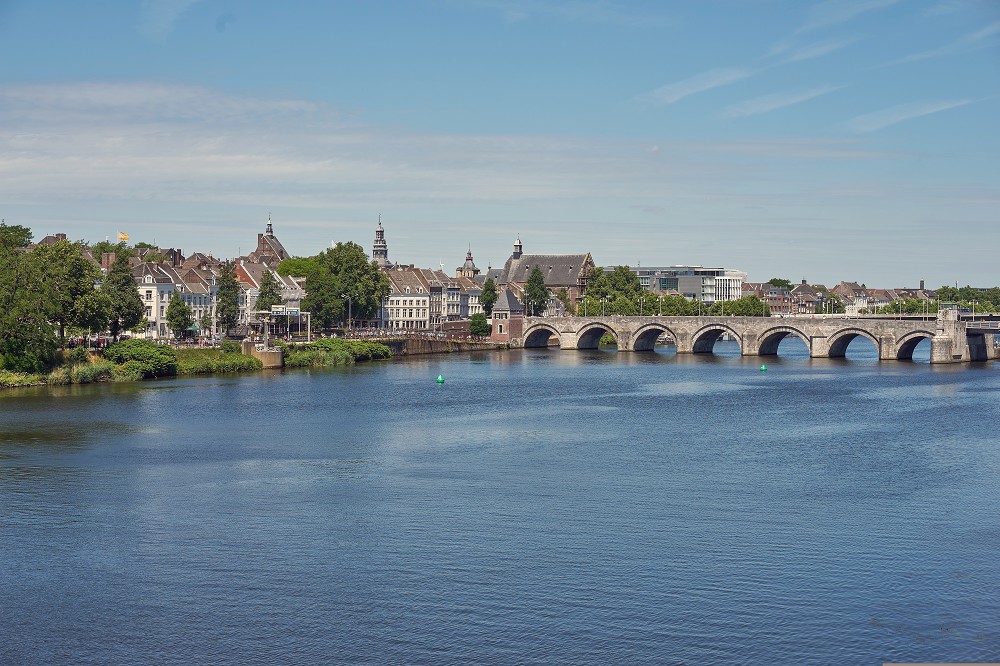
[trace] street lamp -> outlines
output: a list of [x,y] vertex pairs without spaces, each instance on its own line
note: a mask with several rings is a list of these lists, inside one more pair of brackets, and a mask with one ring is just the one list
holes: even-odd
[[343,299],[347,299],[349,308],[348,315],[348,336],[350,336],[351,330],[351,312],[352,300],[351,296],[342,293],[341,298]]
[[607,297],[602,297],[601,300],[600,298],[602,306],[601,315],[603,318],[605,315],[605,304],[607,300]]

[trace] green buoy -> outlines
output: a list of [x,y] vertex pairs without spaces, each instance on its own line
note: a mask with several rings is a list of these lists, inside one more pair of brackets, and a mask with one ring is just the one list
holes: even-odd
[[437,378],[437,383],[442,384],[443,384],[445,380],[444,381],[443,375],[439,375]]
[[764,365],[761,365],[760,370],[761,372],[765,372],[767,371],[767,367],[765,363]]

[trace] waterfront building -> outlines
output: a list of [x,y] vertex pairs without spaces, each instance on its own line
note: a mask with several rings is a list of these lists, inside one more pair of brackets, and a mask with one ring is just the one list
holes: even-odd
[[[216,335],[217,278],[219,273],[211,267],[199,268],[196,264],[186,268],[173,266],[166,262],[138,262],[132,265],[132,273],[145,309],[144,314],[147,321],[146,338],[172,338],[173,334],[168,325],[166,314],[172,296],[177,293],[190,310],[200,336],[211,337]],[[205,316],[211,319],[211,326],[206,328],[201,325]]]
[[430,291],[421,277],[419,270],[411,266],[397,266],[393,270],[384,271],[391,285],[390,293],[383,302],[379,327],[394,330],[416,330],[425,331],[430,329]]
[[523,332],[524,308],[521,302],[510,288],[502,288],[492,311],[492,328],[491,339],[500,342],[509,342],[511,338],[516,338],[521,336]]
[[554,291],[566,289],[568,298],[571,303],[578,303],[585,292],[588,273],[595,265],[590,252],[578,254],[524,254],[519,236],[514,245],[514,249],[495,281],[500,292],[506,287],[511,289],[517,294],[523,294],[531,272],[537,265],[542,272],[545,286]]
[[[659,292],[666,291],[675,291],[689,299],[709,304],[719,301],[733,301],[743,296],[743,285],[747,279],[747,274],[741,271],[731,269],[694,266],[638,267],[627,267],[638,276],[641,287],[647,290]],[[615,271],[615,266],[603,268],[608,272]]]
[[239,258],[234,267],[234,275],[241,288],[239,300],[239,318],[240,326],[249,329],[250,325],[257,322],[257,317],[253,314],[256,310],[256,303],[265,272],[270,273],[279,286],[282,302],[287,307],[300,308],[302,300],[305,296],[304,279],[290,276],[281,276],[272,267],[265,264],[252,262],[244,258]]
[[786,287],[774,285],[768,282],[764,283],[754,283],[748,282],[743,284],[742,291],[743,296],[755,296],[766,303],[771,315],[789,315],[797,313],[798,308],[790,290]]

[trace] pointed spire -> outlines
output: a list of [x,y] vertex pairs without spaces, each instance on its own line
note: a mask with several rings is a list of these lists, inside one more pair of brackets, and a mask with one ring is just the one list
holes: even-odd
[[271,215],[269,211],[268,216],[268,220],[266,228],[266,235],[269,236],[273,236],[273,229],[271,219]]

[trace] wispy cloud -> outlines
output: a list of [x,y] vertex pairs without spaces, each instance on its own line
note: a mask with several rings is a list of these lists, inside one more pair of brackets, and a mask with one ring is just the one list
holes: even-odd
[[598,24],[609,24],[643,28],[662,27],[674,23],[673,19],[663,14],[637,11],[633,4],[608,0],[463,0],[460,4],[452,0],[452,2],[461,6],[475,6],[500,13],[507,21],[516,22],[538,17],[550,17],[574,22]]
[[155,41],[163,41],[173,30],[175,24],[181,15],[200,0],[144,0],[142,6],[141,31],[146,37]]
[[965,35],[954,42],[937,48],[917,53],[886,63],[883,67],[908,63],[964,52],[983,46],[982,42],[990,38],[1000,35],[1000,21],[988,25],[974,32]]
[[772,49],[772,54],[783,52],[787,52],[787,55],[782,59],[781,63],[790,63],[818,58],[840,50],[858,41],[857,37],[835,40],[829,40],[798,46],[793,46],[789,45],[783,48],[779,47]]
[[771,94],[755,98],[729,107],[722,112],[721,116],[731,118],[752,116],[761,114],[798,104],[844,88],[845,86],[826,85],[805,90]]
[[926,8],[922,12],[923,15],[931,18],[960,12],[966,10],[978,0],[944,0],[934,5]]
[[749,78],[755,74],[757,70],[752,70],[736,68],[723,68],[706,71],[675,83],[662,86],[646,93],[639,98],[643,101],[657,105],[671,105],[687,97],[695,94],[731,84]]
[[863,14],[891,6],[901,0],[826,0],[814,6],[809,10],[806,22],[797,29],[795,33],[801,33],[845,23]]
[[902,104],[871,113],[858,116],[848,121],[847,125],[852,131],[865,133],[879,130],[901,122],[964,106],[982,100],[970,99],[961,99],[957,100],[924,101]]

